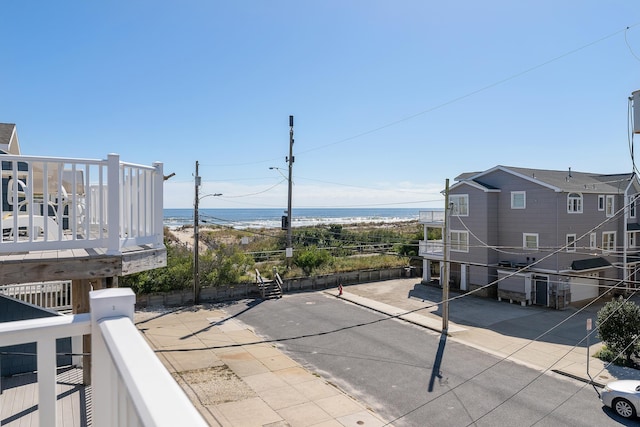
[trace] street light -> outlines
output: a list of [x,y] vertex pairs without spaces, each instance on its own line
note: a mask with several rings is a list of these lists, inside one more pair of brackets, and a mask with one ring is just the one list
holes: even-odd
[[212,193],[199,197],[199,187],[201,183],[201,178],[198,174],[198,168],[199,164],[196,160],[195,188],[194,209],[194,290],[193,288],[194,296],[194,305],[199,304],[200,298],[199,262],[199,201],[207,197],[212,197],[221,196],[221,193]]

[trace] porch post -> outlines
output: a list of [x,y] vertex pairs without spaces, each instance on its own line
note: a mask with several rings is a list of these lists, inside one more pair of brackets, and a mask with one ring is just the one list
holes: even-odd
[[93,420],[96,427],[115,425],[113,417],[119,416],[114,411],[116,404],[113,399],[117,397],[117,382],[112,379],[117,374],[99,327],[100,321],[107,318],[127,317],[133,321],[135,295],[130,288],[109,288],[90,292],[91,319],[92,367],[92,380]]
[[108,175],[107,180],[107,226],[108,234],[107,255],[115,255],[120,253],[120,207],[121,203],[120,178],[120,166],[119,155],[115,154],[108,154],[107,171]]
[[[91,289],[91,282],[87,279],[72,280],[72,310],[73,314],[89,313],[90,309],[89,296]],[[81,359],[77,365],[83,367],[83,384],[87,385],[91,384],[91,359],[89,355],[91,352],[91,342],[90,335],[84,335],[78,343],[78,338],[74,337],[74,341],[72,341],[73,349],[72,353],[76,354],[81,352],[88,355],[80,357],[75,357],[75,360]]]
[[153,233],[156,237],[155,247],[162,247],[164,243],[163,240],[164,236],[163,215],[163,185],[164,181],[163,168],[163,163],[159,162],[155,162],[153,165],[156,170],[154,175],[153,190],[153,203],[152,207],[153,211],[151,217],[153,228]]

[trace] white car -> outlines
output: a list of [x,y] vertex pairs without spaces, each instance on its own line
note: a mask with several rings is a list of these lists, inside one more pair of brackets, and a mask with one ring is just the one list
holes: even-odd
[[613,409],[619,415],[625,418],[636,417],[640,408],[640,381],[636,380],[618,380],[607,384],[601,394],[600,398],[603,404]]

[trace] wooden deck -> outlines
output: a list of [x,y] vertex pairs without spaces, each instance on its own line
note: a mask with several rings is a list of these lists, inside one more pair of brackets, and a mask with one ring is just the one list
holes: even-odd
[[166,249],[148,246],[137,246],[125,249],[121,254],[112,255],[107,253],[105,249],[77,249],[42,251],[20,252],[0,255],[0,284],[10,284],[62,280],[81,280],[120,276],[166,266]]
[[[22,427],[24,426],[33,427],[39,426],[38,411],[38,386],[35,373],[6,377],[1,377],[0,382],[0,426]],[[57,409],[58,419],[56,425],[66,427],[86,427],[92,425],[91,410],[91,386],[82,386],[82,369],[74,368],[59,368],[57,378]]]

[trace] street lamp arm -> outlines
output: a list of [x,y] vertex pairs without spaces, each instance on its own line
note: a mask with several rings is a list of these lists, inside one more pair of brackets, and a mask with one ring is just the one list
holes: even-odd
[[288,180],[287,176],[284,175],[281,168],[277,167],[269,167],[270,170],[274,170],[278,171],[278,172],[283,178]]
[[213,194],[208,194],[200,197],[199,200],[201,200],[207,197],[216,196],[222,196],[222,193],[211,193]]

